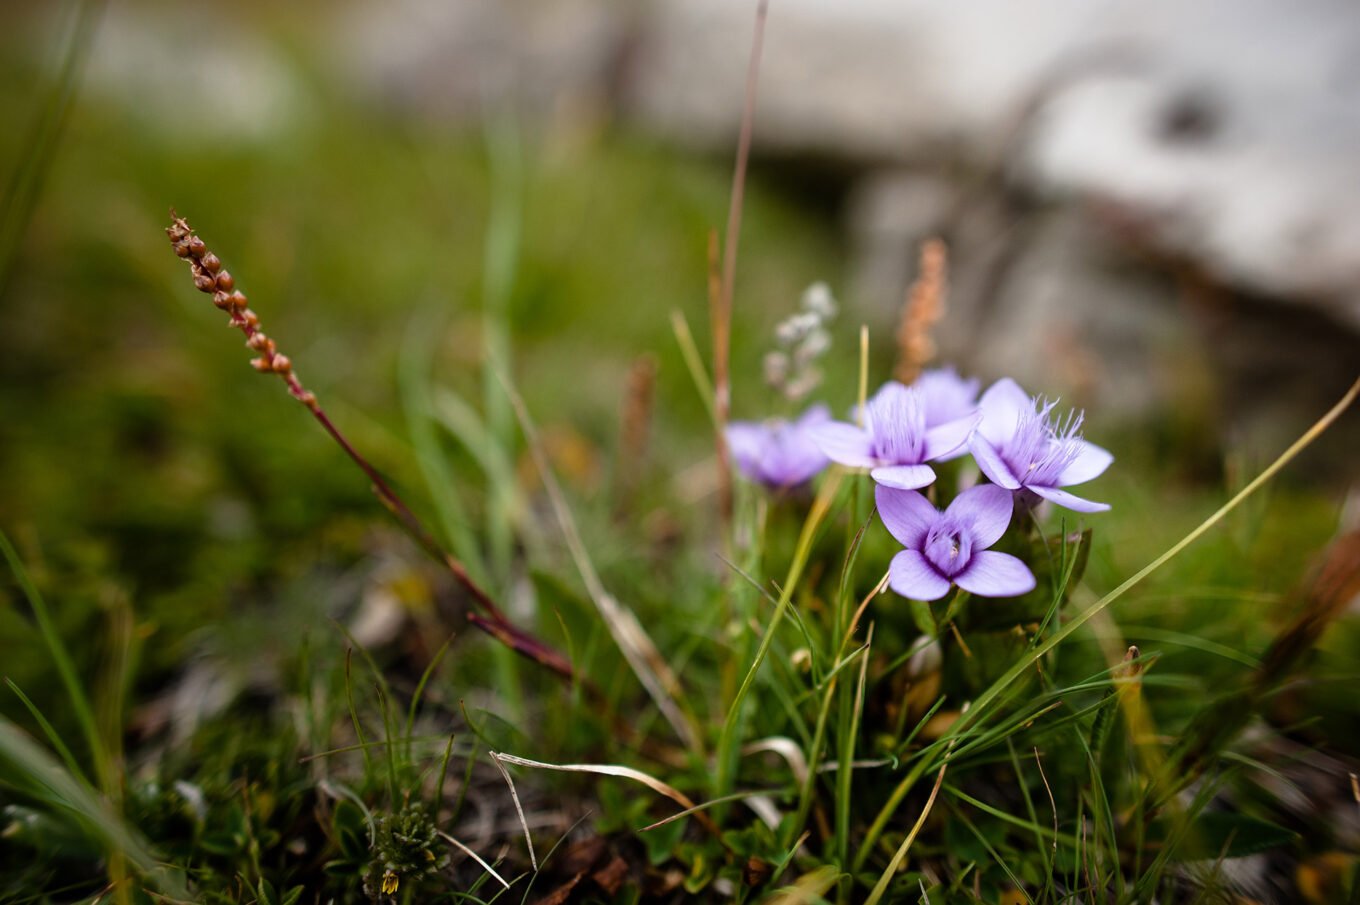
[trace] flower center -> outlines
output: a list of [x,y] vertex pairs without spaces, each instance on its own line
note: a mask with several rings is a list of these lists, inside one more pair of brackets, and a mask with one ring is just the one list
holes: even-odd
[[951,578],[967,567],[971,557],[971,533],[954,524],[942,521],[931,528],[927,535],[923,550],[924,557],[943,575]]
[[1082,422],[1082,415],[1072,411],[1062,421],[1052,415],[1055,402],[1036,403],[1037,410],[1022,413],[1013,434],[1000,452],[1003,459],[1023,485],[1055,486],[1061,474],[1080,454],[1079,430]]
[[873,438],[873,455],[886,464],[921,464],[924,455],[925,413],[917,390],[900,386],[890,386],[869,402],[867,416],[867,426]]

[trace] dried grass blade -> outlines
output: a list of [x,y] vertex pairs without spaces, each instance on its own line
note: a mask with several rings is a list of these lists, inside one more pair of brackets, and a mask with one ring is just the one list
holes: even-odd
[[466,854],[475,861],[492,877],[506,889],[510,889],[510,884],[489,864],[470,848],[449,834],[442,831],[436,831],[440,837]]
[[625,766],[609,764],[553,764],[502,753],[493,753],[492,757],[499,763],[506,763],[533,768],[562,772],[590,773],[630,779],[646,786],[672,800],[687,810],[694,811],[697,819],[716,834],[717,829],[702,811],[687,795],[667,783],[641,771]]
[[809,775],[809,767],[806,757],[798,744],[786,736],[772,736],[746,745],[740,750],[743,756],[766,752],[776,753],[786,761],[798,784],[805,783]]
[[536,428],[521,397],[504,374],[498,372],[503,387],[515,412],[571,555],[589,595],[621,653],[662,714],[686,746],[695,751],[701,751],[702,745],[699,735],[686,719],[675,700],[680,690],[679,682],[632,611],[623,606],[607,591],[593,565],[560,486],[548,460]]
[[490,752],[493,762],[505,781],[509,789],[515,809],[522,827],[534,872],[538,872],[538,863],[530,832],[520,799],[511,776],[502,763],[502,755],[496,752]]

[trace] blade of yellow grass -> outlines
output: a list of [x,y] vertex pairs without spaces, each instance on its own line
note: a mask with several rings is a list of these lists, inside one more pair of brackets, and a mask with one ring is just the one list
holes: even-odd
[[824,895],[840,877],[840,872],[834,865],[826,865],[801,876],[790,886],[773,894],[767,901],[768,905],[809,905],[822,901]]
[[[887,869],[883,872],[864,905],[877,905],[899,868],[929,815],[939,792],[948,766],[948,752],[945,761],[940,767],[933,787],[923,810],[892,858]],[[965,703],[964,711],[966,714],[968,708]]]

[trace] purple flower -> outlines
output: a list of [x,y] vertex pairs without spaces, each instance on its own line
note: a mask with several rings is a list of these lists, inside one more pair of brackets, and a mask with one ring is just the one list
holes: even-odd
[[831,422],[817,427],[812,435],[828,457],[845,466],[870,468],[873,479],[881,485],[903,489],[916,489],[934,482],[935,473],[925,462],[950,455],[964,446],[976,422],[976,417],[967,417],[933,426],[927,425],[925,399],[920,390],[892,382],[885,384],[867,403],[863,429],[847,423]]
[[921,393],[927,429],[950,422],[967,418],[976,413],[980,381],[975,378],[967,379],[960,377],[954,367],[924,370],[911,385]]
[[1059,488],[1088,481],[1102,474],[1114,459],[1105,449],[1080,439],[1082,414],[1073,412],[1062,418],[1052,415],[1056,404],[1029,397],[1012,379],[1002,379],[988,389],[979,402],[982,419],[969,442],[969,447],[981,470],[995,484],[1012,491],[1026,490],[1074,511],[1093,512],[1109,510],[1109,505],[1084,499]]
[[828,460],[812,437],[813,428],[831,421],[829,409],[824,405],[814,405],[793,423],[783,419],[771,419],[764,422],[732,422],[727,426],[726,439],[739,471],[748,479],[774,489],[790,488],[807,482],[828,464]]
[[1035,589],[1035,577],[1021,560],[1011,555],[987,549],[1004,534],[1014,509],[1010,492],[995,485],[980,485],[960,493],[943,513],[938,510],[920,493],[881,486],[876,488],[876,506],[886,528],[905,548],[890,561],[890,585],[899,595],[928,602],[945,596],[952,584],[981,597],[1014,597]]

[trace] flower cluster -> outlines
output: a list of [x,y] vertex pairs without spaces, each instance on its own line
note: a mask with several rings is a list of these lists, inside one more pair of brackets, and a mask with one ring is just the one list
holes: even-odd
[[[1082,414],[1058,412],[1056,402],[1028,395],[1010,378],[998,381],[979,396],[980,383],[949,368],[923,371],[909,386],[892,380],[852,413],[853,423],[832,420],[825,406],[813,406],[796,422],[732,423],[727,436],[739,469],[748,478],[771,488],[787,488],[809,481],[829,462],[867,470],[876,484],[876,505],[886,528],[904,548],[892,561],[889,585],[901,595],[918,600],[938,600],[954,585],[979,596],[1012,597],[1034,589],[1035,578],[1020,558],[989,549],[1003,536],[1016,511],[1026,511],[1044,500],[1085,514],[1110,508],[1063,489],[1099,477],[1114,460],[1109,452],[1081,438]],[[976,462],[985,482],[959,493],[941,512],[920,491],[937,481],[933,464],[970,454]]]

